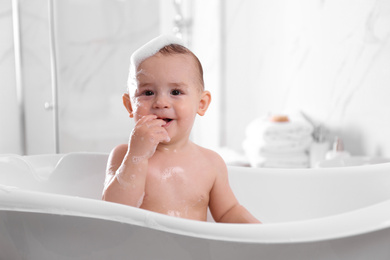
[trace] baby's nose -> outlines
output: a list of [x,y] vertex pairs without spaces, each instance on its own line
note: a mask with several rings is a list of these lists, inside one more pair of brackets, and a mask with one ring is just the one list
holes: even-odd
[[153,105],[153,108],[157,109],[170,108],[170,106],[171,106],[169,101],[167,97],[163,95],[158,95],[157,97],[156,95],[155,101]]

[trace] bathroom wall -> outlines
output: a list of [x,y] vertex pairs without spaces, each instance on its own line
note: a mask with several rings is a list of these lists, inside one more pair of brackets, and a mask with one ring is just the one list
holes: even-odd
[[231,0],[225,2],[226,64],[226,84],[223,88],[227,97],[226,113],[229,119],[225,125],[227,146],[240,151],[247,124],[255,118],[270,113],[294,112],[302,111],[315,121],[323,124],[328,128],[330,137],[337,135],[343,139],[345,148],[355,155],[377,155],[390,156],[390,2],[383,0],[272,0]]
[[[390,95],[390,2],[382,0],[272,0],[209,0],[186,1],[191,25],[191,47],[204,64],[206,88],[212,92],[213,100],[207,115],[197,119],[192,138],[200,144],[214,149],[223,145],[242,153],[241,144],[245,137],[245,127],[255,118],[270,113],[303,111],[316,122],[324,124],[328,128],[330,137],[337,135],[343,138],[346,149],[357,155],[377,155],[390,156],[390,107],[387,102]],[[87,151],[107,152],[116,144],[126,142],[132,125],[121,103],[121,96],[125,89],[129,56],[134,49],[161,32],[170,32],[174,11],[171,1],[156,0],[140,1],[101,0],[55,1],[58,66],[60,133],[60,152]],[[51,112],[44,109],[44,103],[51,100],[48,11],[47,0],[20,0],[22,38],[23,82],[25,86],[26,110],[27,154],[54,153],[53,117]],[[21,132],[15,87],[15,69],[11,1],[0,1],[0,153],[21,153],[20,138]]]
[[[125,91],[130,54],[146,41],[159,34],[159,1],[151,0],[147,1],[87,0],[74,1],[70,0],[54,1],[58,66],[59,124],[60,152],[83,151],[108,152],[117,144],[127,142],[132,123],[122,105],[122,95]],[[22,72],[25,100],[27,154],[53,153],[55,151],[53,117],[52,112],[44,109],[44,104],[51,101],[50,52],[48,6],[48,0],[19,0],[20,16],[22,67]],[[1,31],[0,52],[0,89],[1,93],[0,108],[0,153],[22,153],[20,141],[20,123],[16,95],[14,50],[12,30],[12,10],[11,1],[0,1],[0,27]]]
[[159,34],[159,3],[154,0],[144,1],[128,1],[84,0],[82,1],[57,1],[57,26],[59,69],[60,140],[62,152],[75,151],[96,151],[109,152],[116,144],[127,143],[133,123],[122,104],[122,95],[126,90],[126,86],[130,55],[138,47]]

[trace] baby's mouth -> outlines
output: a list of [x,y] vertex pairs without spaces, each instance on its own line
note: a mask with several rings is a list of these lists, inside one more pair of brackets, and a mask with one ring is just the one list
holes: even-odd
[[157,118],[160,119],[166,122],[167,123],[171,122],[173,119],[167,118]]

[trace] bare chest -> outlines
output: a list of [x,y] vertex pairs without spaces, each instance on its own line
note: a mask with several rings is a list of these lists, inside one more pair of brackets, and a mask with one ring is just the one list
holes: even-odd
[[203,216],[207,210],[209,199],[209,195],[213,182],[213,178],[205,168],[192,165],[183,166],[166,163],[158,166],[153,166],[149,167],[145,186],[145,195],[142,207],[151,210],[165,214],[176,216],[192,218],[201,218],[196,216],[200,214]]

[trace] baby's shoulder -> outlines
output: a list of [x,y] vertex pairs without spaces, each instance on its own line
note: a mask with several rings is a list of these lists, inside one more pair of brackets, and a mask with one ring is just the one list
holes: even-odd
[[119,166],[122,162],[122,161],[126,154],[128,149],[128,145],[126,144],[119,144],[121,145],[117,145],[115,148],[114,147],[110,153],[108,160],[108,164],[111,165],[115,165],[119,167]]
[[201,154],[204,161],[205,162],[210,165],[219,169],[227,167],[226,166],[225,162],[223,159],[218,153],[212,150],[196,145],[196,150],[197,148],[200,154]]
[[126,144],[120,144],[113,148],[110,154],[113,157],[121,157],[123,158],[125,154],[126,154],[128,149],[128,145]]

